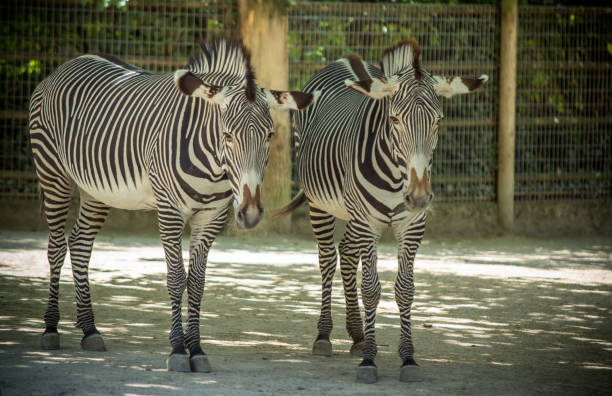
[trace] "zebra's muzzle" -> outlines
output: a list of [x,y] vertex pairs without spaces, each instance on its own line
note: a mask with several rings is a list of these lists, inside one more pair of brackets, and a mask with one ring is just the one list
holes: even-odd
[[404,197],[408,210],[416,210],[425,209],[433,199],[434,196],[426,169],[425,168],[421,178],[418,177],[415,169],[411,167],[410,179],[410,183],[405,193]]
[[242,191],[243,191],[242,200],[236,211],[235,218],[237,224],[239,228],[245,228],[249,229],[255,227],[259,222],[263,216],[264,210],[261,204],[260,197],[260,187],[258,184],[254,195],[251,192],[250,188],[244,183]]

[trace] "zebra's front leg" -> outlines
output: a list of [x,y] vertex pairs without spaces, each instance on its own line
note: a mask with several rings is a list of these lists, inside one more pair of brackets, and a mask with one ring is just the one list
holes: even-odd
[[358,368],[356,381],[366,383],[374,383],[377,379],[377,369],[374,362],[377,352],[377,348],[375,336],[375,327],[376,311],[381,295],[381,287],[377,271],[377,257],[376,244],[380,236],[379,232],[365,223],[359,223],[352,221],[347,225],[347,237],[358,251],[362,262],[362,283],[361,287],[362,297],[365,313],[365,321],[363,355],[363,359]]
[[425,229],[425,216],[411,224],[405,227],[399,226],[395,228],[396,237],[399,243],[398,254],[398,273],[395,284],[395,298],[400,312],[401,330],[399,349],[399,354],[402,361],[402,365],[400,369],[400,381],[405,382],[421,381],[420,367],[416,362],[414,358],[414,349],[411,331],[411,309],[414,297],[414,260],[417,250],[420,245]]
[[361,357],[363,353],[364,340],[363,325],[359,305],[357,287],[357,272],[359,261],[359,249],[352,243],[347,231],[339,245],[340,261],[340,266],[342,277],[344,290],[346,309],[346,328],[353,341],[350,351],[351,355]]
[[227,210],[224,210],[220,215],[211,221],[207,212],[198,212],[191,220],[190,260],[187,281],[188,303],[188,315],[185,338],[185,342],[190,352],[190,367],[192,372],[211,372],[212,370],[207,357],[200,345],[200,308],[203,291],[205,283],[205,276],[208,252],[216,237],[222,229],[227,218]]
[[335,217],[317,208],[310,206],[310,219],[313,230],[318,246],[318,257],[322,280],[321,311],[317,326],[318,328],[318,334],[316,339],[313,344],[312,353],[315,355],[332,356],[332,345],[330,341],[330,335],[333,328],[333,322],[331,314],[332,285],[337,263],[337,254],[334,242],[334,237]]
[[181,317],[182,297],[186,284],[186,272],[183,264],[182,253],[181,239],[185,221],[184,215],[180,211],[169,205],[162,203],[158,203],[158,217],[160,234],[165,256],[167,267],[167,287],[171,302],[172,317],[171,322],[171,328],[169,338],[172,349],[172,351],[166,361],[168,371],[177,371],[186,372],[190,371],[189,359],[185,347],[185,342]]
[[81,343],[82,350],[101,351],[106,351],[103,339],[95,325],[88,276],[88,269],[94,240],[104,223],[111,208],[100,202],[88,198],[82,193],[79,215],[69,237],[69,245],[73,276],[75,287],[77,306],[77,325],[84,333]]

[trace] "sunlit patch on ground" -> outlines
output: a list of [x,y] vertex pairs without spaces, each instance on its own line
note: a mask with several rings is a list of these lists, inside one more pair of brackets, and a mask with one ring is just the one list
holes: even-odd
[[[170,315],[163,251],[158,239],[102,235],[95,245],[90,272],[92,294],[98,327],[104,336],[108,351],[100,354],[80,350],[81,331],[74,328],[75,308],[70,262],[65,262],[60,285],[61,351],[41,351],[38,346],[48,290],[45,234],[0,231],[0,390],[5,394],[120,394],[157,395],[202,393],[223,394],[392,394],[408,392],[422,394],[597,394],[612,389],[612,241],[587,239],[535,240],[520,237],[445,241],[427,240],[418,252],[415,267],[416,293],[412,318],[417,360],[423,365],[424,382],[416,384],[400,384],[397,380],[400,362],[397,353],[400,326],[393,288],[397,263],[395,245],[380,245],[378,266],[383,290],[377,318],[379,384],[366,387],[353,382],[358,359],[349,356],[351,341],[346,335],[341,280],[337,269],[332,297],[334,326],[332,337],[334,355],[328,359],[310,355],[320,305],[320,279],[314,242],[287,238],[221,237],[210,252],[201,317],[202,344],[215,370],[211,375],[166,373],[164,360],[169,352],[168,338]],[[188,261],[188,242],[184,243],[184,259]]]

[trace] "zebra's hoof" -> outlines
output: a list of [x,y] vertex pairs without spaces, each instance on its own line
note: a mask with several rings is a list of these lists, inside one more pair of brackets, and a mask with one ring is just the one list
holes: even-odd
[[212,369],[206,355],[197,355],[193,356],[189,359],[190,367],[192,372],[199,372],[208,373],[212,372]]
[[402,382],[417,382],[422,381],[420,366],[415,364],[413,365],[405,365],[400,368],[400,376],[399,380]]
[[81,346],[83,350],[94,351],[100,351],[98,352],[106,351],[105,345],[102,337],[100,333],[94,333],[89,335],[82,338],[81,342]]
[[46,350],[56,350],[60,349],[60,340],[59,333],[55,332],[48,332],[41,335],[40,343],[41,349]]
[[184,354],[172,354],[166,359],[167,371],[187,372],[191,372],[190,365],[190,361],[188,355]]
[[351,356],[358,357],[363,357],[363,353],[364,341],[360,341],[356,343],[355,343],[351,346],[350,351]]
[[359,366],[357,370],[356,382],[363,383],[371,384],[377,381],[377,366]]
[[319,339],[314,342],[312,350],[312,354],[314,355],[325,356],[331,356],[332,354],[332,345],[330,341],[325,339]]

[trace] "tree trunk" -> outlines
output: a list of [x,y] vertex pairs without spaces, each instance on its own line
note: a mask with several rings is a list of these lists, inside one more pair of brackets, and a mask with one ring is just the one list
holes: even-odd
[[[258,86],[278,90],[288,90],[288,48],[287,44],[288,30],[287,5],[285,0],[239,0],[240,30],[243,41],[252,54],[252,62]],[[265,218],[262,226],[266,230],[284,233],[290,231],[291,221],[290,216],[272,221],[269,216],[271,212],[289,202],[291,197],[291,157],[289,113],[271,110],[275,128],[275,134],[271,141],[269,161],[265,171],[265,176],[262,195],[263,203],[268,214]]]
[[514,183],[515,161],[515,124],[516,102],[516,73],[517,51],[518,8],[516,0],[501,0],[501,47],[500,52],[501,58],[499,92],[499,160],[498,175],[498,214],[499,224],[506,230],[511,230],[514,222]]

